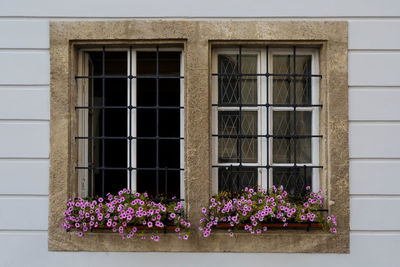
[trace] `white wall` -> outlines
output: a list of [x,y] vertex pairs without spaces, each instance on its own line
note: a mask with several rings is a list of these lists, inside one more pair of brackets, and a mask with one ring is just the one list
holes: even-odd
[[[246,266],[250,263],[262,266],[272,265],[289,266],[400,266],[397,260],[400,249],[400,83],[400,2],[396,0],[377,1],[347,0],[324,1],[312,0],[273,1],[255,0],[243,2],[242,0],[216,1],[205,0],[201,1],[122,1],[91,0],[87,1],[15,0],[0,0],[0,266],[97,266],[136,266],[151,266],[157,264],[164,266]],[[49,20],[108,19],[125,19],[134,17],[202,18],[209,17],[234,17],[266,19],[302,19],[306,20],[325,19],[345,20],[349,22],[349,82],[351,229],[351,253],[347,255],[323,254],[301,254],[161,253],[72,253],[47,251],[47,239],[49,144]]]

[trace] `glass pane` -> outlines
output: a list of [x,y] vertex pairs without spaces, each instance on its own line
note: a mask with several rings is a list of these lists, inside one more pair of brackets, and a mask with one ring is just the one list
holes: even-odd
[[[273,84],[273,104],[294,104],[294,79],[296,82],[296,104],[311,104],[311,77],[306,77],[300,76],[296,77],[296,79],[292,76],[280,76],[272,76]],[[287,55],[275,55],[273,58],[273,74],[294,74],[293,63],[293,56]],[[304,74],[311,75],[311,56],[307,55],[305,56],[296,56],[296,74]]]
[[[159,54],[159,66],[158,64],[159,71],[159,75],[166,76],[180,76],[180,58],[181,52],[170,52],[161,51]],[[137,75],[156,75],[156,66],[157,53],[154,51],[141,51],[137,53]]]
[[[243,138],[242,141],[242,162],[245,163],[253,163],[257,162],[258,144],[257,140],[258,140],[257,136],[252,138]],[[247,135],[258,135],[257,130],[258,126],[257,119],[257,112],[242,112],[242,134]]]
[[[294,163],[294,139],[290,138],[294,133],[294,111],[273,111],[273,134],[281,137],[273,137],[273,163]],[[296,163],[311,163],[311,138],[298,138],[296,141]],[[312,112],[304,111],[296,111],[296,135],[311,135],[311,118]]]
[[[311,186],[312,168],[290,168],[280,167],[278,168],[273,168],[273,183],[276,187],[282,185],[287,192],[292,195],[300,195],[304,193],[306,186]],[[295,177],[296,174],[296,179]]]
[[[294,111],[273,111],[273,131],[274,135],[294,135]],[[296,131],[297,135],[311,135],[311,125],[312,111],[296,111]]]
[[[241,90],[242,99],[241,100],[243,104],[257,104],[257,76],[245,76],[241,77],[235,76],[221,76],[219,79],[218,89],[219,87],[219,102],[222,104],[239,104],[240,100],[239,95]],[[239,55],[218,55],[218,74],[239,74]],[[257,74],[257,55],[242,55],[242,73],[251,74]]]
[[253,187],[253,188],[257,186],[258,170],[257,168],[249,167],[220,167],[218,173],[218,192],[225,191],[233,193],[238,193],[246,187]]
[[[220,163],[229,162],[239,162],[239,139],[234,136],[230,137],[218,137],[218,159]],[[218,114],[218,135],[235,135],[239,134],[239,111],[220,111]],[[242,138],[242,163],[257,162],[257,137],[252,138]],[[257,135],[257,112],[247,112],[242,112],[241,131],[242,135]]]
[[247,55],[242,55],[241,68],[241,73],[248,74],[256,74],[257,72],[257,55],[251,55],[245,54]]
[[[127,69],[128,71],[127,62],[127,52],[119,52],[115,51],[111,52],[106,49],[105,56],[105,75],[114,75],[123,76],[127,75]],[[102,75],[103,69],[103,54],[102,50],[97,52],[88,52],[88,53],[93,64],[93,75]]]

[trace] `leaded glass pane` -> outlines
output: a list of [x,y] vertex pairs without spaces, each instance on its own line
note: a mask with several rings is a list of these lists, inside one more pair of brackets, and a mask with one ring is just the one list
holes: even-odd
[[300,195],[305,192],[305,186],[311,186],[312,168],[302,168],[304,167],[294,168],[280,167],[278,168],[273,168],[273,183],[276,187],[282,185],[289,194],[294,195]]
[[[298,76],[295,78],[292,76],[283,75],[281,76],[272,76],[273,86],[273,104],[294,104],[294,81],[296,81],[296,104],[311,104],[311,77]],[[294,74],[293,63],[293,56],[289,55],[275,55],[273,58],[273,74]],[[311,56],[296,56],[296,74],[304,74],[311,75]]]
[[225,191],[235,193],[239,192],[246,187],[253,187],[253,188],[257,186],[258,174],[258,169],[254,167],[240,167],[235,166],[231,167],[220,167],[218,173],[218,192]]
[[[273,111],[273,134],[281,137],[273,137],[273,163],[294,163],[294,139],[289,137],[294,135],[294,111]],[[296,163],[311,163],[311,138],[298,138],[296,141]],[[296,111],[296,135],[311,135],[311,124],[312,112],[304,111]]]
[[[244,76],[240,77],[236,75],[228,76],[224,75],[219,77],[218,85],[219,95],[219,100],[220,104],[239,104],[240,102],[239,94],[241,89],[242,104],[257,104],[257,77],[253,76]],[[242,73],[247,74],[257,74],[257,55],[242,55],[242,68],[240,73],[239,68],[239,55],[218,55],[218,70],[219,74],[238,74]]]
[[[218,137],[218,161],[221,163],[232,162],[239,162],[239,138],[234,136],[230,137]],[[218,135],[239,135],[239,126],[240,120],[239,115],[239,111],[218,111]],[[242,111],[241,126],[241,135],[257,135],[257,111]],[[242,162],[244,163],[257,162],[257,137],[251,138],[241,138],[242,146]]]

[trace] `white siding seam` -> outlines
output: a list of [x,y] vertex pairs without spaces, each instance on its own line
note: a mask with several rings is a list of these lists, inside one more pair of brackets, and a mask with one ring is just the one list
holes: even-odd
[[372,91],[379,91],[380,89],[384,90],[395,91],[400,90],[400,86],[386,86],[388,85],[382,86],[365,86],[365,87],[354,85],[356,86],[349,86],[349,91],[359,92],[362,91],[367,91],[365,92]]
[[43,52],[48,52],[51,50],[48,48],[28,48],[30,47],[24,48],[15,48],[9,47],[11,48],[6,47],[2,47],[1,49],[0,47],[0,52],[33,52],[38,52],[36,51]]
[[348,85],[349,90],[353,90],[351,89],[358,90],[363,90],[361,89],[368,90],[376,90],[377,88],[382,89],[400,89],[400,85]]
[[[0,123],[22,123],[26,122],[31,124],[33,121],[33,123],[38,122],[36,123],[46,122],[50,122],[50,119],[40,119],[36,118],[28,119],[22,118],[24,119],[4,119],[0,117]],[[1,113],[0,115],[1,117]]]
[[350,157],[350,161],[382,161],[384,162],[389,161],[387,162],[394,161],[400,161],[400,158],[392,157],[394,158],[388,157],[373,158],[371,157]]
[[0,84],[0,90],[9,89],[13,89],[13,88],[17,90],[20,89],[24,90],[28,89],[33,90],[45,90],[49,91],[49,84],[42,85],[40,84],[20,84],[22,85],[14,84]]
[[400,52],[400,49],[387,49],[379,48],[373,49],[370,48],[366,49],[348,49],[348,52],[351,53],[396,53]]
[[400,194],[355,194],[351,194],[350,196],[350,200],[356,199],[360,200],[361,199],[396,199],[396,200],[400,199]]
[[5,156],[1,157],[0,155],[0,160],[47,160],[50,158],[48,157],[39,157],[41,156],[35,157],[7,157]]
[[43,84],[36,84],[24,83],[18,84],[20,83],[7,84],[9,83],[0,83],[0,87],[23,87],[21,86],[26,87],[47,87],[45,86],[49,87],[50,85],[49,83]]
[[372,120],[366,119],[359,119],[355,120],[349,119],[349,123],[361,123],[372,124],[385,123],[392,124],[396,124],[400,123],[400,118],[399,120],[387,119],[383,119],[375,120],[377,119]]
[[348,121],[352,123],[350,124],[357,124],[374,125],[378,124],[391,125],[397,125],[399,121],[396,120],[393,122],[390,121],[388,122],[384,120],[374,120],[370,121],[358,120],[350,121],[350,120]]
[[400,230],[350,230],[350,234],[363,234],[380,235],[400,235]]
[[49,162],[49,158],[21,158],[23,157],[19,158],[10,158],[2,157],[4,158],[0,158],[0,162],[3,161],[13,161],[17,162],[19,161],[36,162],[34,163],[39,162]]
[[0,199],[18,198],[21,199],[48,199],[48,194],[0,194]]
[[356,54],[367,54],[365,55],[372,54],[387,54],[400,53],[400,49],[365,49],[366,50],[362,49],[352,50],[348,49],[349,55]]
[[47,234],[48,231],[47,230],[35,229],[0,229],[0,235],[15,234]]

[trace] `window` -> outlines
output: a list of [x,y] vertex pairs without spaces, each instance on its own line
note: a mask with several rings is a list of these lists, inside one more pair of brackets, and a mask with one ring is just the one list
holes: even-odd
[[[50,157],[48,250],[125,251],[247,252],[309,252],[349,253],[349,208],[348,147],[347,22],[333,21],[199,20],[138,20],[116,21],[50,21]],[[201,208],[207,205],[211,196],[221,190],[236,191],[247,185],[260,185],[266,188],[275,183],[284,185],[298,195],[307,184],[326,192],[326,209],[336,216],[339,227],[337,235],[328,235],[315,231],[278,231],[256,236],[240,235],[233,243],[231,238],[217,234],[211,239],[199,239],[195,227],[188,242],[179,242],[167,233],[160,244],[132,239],[122,242],[112,234],[94,232],[78,239],[60,227],[66,199],[84,195],[102,195],[124,187],[149,192],[156,197],[164,195],[184,198],[185,218],[195,226],[201,218]],[[239,173],[245,179],[237,179]]]
[[215,193],[222,191],[238,192],[244,188],[260,186],[267,188],[273,185],[283,185],[286,190],[293,195],[299,195],[305,191],[306,186],[312,186],[316,192],[319,188],[319,155],[319,122],[318,114],[321,107],[319,103],[319,85],[318,50],[304,47],[278,48],[274,47],[256,48],[238,48],[219,48],[213,51],[212,63],[213,131],[213,188]]
[[181,49],[157,47],[150,48],[138,48],[130,47],[126,49],[108,47],[80,50],[80,74],[75,77],[78,84],[78,102],[75,108],[78,116],[78,134],[75,138],[78,144],[78,164],[75,168],[78,174],[80,196],[104,196],[109,192],[113,194],[124,188],[140,192],[148,192],[150,196],[157,197],[161,196],[183,198],[183,54]]

